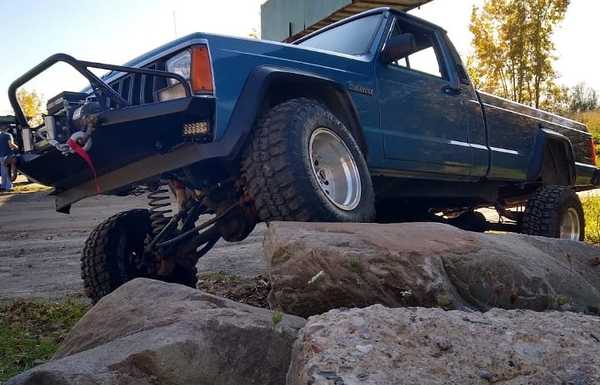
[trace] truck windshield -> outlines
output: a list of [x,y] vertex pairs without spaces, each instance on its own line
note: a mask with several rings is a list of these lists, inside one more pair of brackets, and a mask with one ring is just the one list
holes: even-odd
[[357,19],[325,31],[305,40],[301,41],[298,45],[346,54],[359,56],[369,52],[374,35],[378,28],[382,18],[382,14],[376,14]]

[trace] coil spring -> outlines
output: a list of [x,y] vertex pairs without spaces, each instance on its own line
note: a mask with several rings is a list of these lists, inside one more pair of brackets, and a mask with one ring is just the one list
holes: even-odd
[[148,200],[148,204],[150,208],[150,215],[152,230],[154,235],[158,234],[169,221],[172,215],[171,201],[167,182],[161,180],[161,184],[158,186],[147,195]]

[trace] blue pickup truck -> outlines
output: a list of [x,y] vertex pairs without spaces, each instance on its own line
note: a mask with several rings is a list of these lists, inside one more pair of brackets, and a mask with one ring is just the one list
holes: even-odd
[[[353,222],[423,220],[447,221],[465,229],[483,231],[491,228],[582,241],[586,224],[577,192],[600,184],[592,137],[580,123],[476,91],[457,52],[442,28],[394,9],[380,8],[351,17],[289,44],[197,33],[173,41],[122,66],[82,61],[62,53],[52,56],[15,81],[8,91],[16,115],[20,172],[55,189],[57,211],[68,212],[72,203],[96,194],[148,194],[150,208],[123,212],[101,223],[88,238],[82,256],[83,277],[89,296],[95,301],[127,280],[142,276],[195,285],[195,262],[221,238],[231,242],[243,240],[259,221],[349,221]],[[43,126],[30,127],[16,100],[16,89],[57,62],[66,62],[90,81],[90,87],[82,92],[64,92],[49,100]],[[503,225],[488,223],[476,209],[492,207],[506,220]],[[109,70],[102,78],[89,69]]]

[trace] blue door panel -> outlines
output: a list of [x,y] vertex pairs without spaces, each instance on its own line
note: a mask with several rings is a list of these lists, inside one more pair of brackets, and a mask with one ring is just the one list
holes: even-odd
[[384,151],[386,159],[401,161],[396,167],[405,167],[407,161],[416,163],[420,171],[469,175],[473,159],[472,151],[469,145],[467,122],[463,113],[464,103],[460,96],[446,94],[443,90],[450,83],[446,80],[399,67],[382,65],[378,72],[381,115],[381,129],[384,136]]

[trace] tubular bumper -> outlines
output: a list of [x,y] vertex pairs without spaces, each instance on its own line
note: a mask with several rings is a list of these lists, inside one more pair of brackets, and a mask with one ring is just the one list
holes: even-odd
[[[105,193],[138,181],[191,164],[205,158],[205,151],[200,151],[200,143],[213,141],[215,102],[214,96],[193,96],[189,82],[178,74],[150,69],[122,66],[78,60],[69,55],[60,53],[51,56],[14,81],[8,89],[9,100],[15,112],[17,124],[17,142],[21,150],[18,165],[20,171],[35,180],[55,188],[57,211],[68,212],[72,203],[97,193]],[[22,130],[30,128],[17,99],[17,89],[58,62],[63,62],[71,66],[88,80],[91,86],[89,93],[96,96],[102,105],[109,100],[114,108],[96,114],[98,124],[92,136],[92,146],[86,155],[94,162],[91,166],[77,154],[64,154],[51,144],[37,146],[31,151],[25,152],[21,137]],[[175,79],[183,86],[185,97],[162,102],[133,105],[108,84],[91,72],[90,67],[143,76]],[[198,127],[205,129],[200,135],[191,134]],[[192,127],[185,136],[184,127]],[[92,166],[99,178],[93,177]]]
[[[186,123],[205,122],[212,128],[215,102],[214,97],[190,97],[185,98],[104,112],[98,115],[101,124],[93,135],[93,145],[89,152],[99,176],[97,180],[101,193],[109,192],[115,189],[150,177],[188,165],[202,159],[201,144],[190,142],[183,136],[183,128]],[[53,146],[41,153],[26,153],[21,156],[18,166],[19,170],[33,179],[43,184],[55,187],[57,211],[67,211],[70,204],[97,192],[95,180],[83,159],[74,154],[64,155]],[[207,141],[213,138],[207,137]]]

